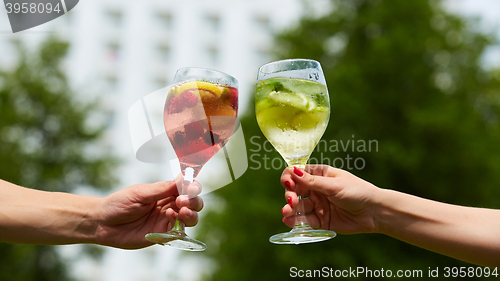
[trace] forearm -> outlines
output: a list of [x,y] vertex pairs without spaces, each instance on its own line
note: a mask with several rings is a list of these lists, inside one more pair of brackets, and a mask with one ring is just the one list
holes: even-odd
[[36,244],[56,244],[89,243],[93,242],[95,231],[95,223],[92,215],[90,215],[97,205],[99,198],[64,193],[52,192],[47,192],[24,188],[4,181],[0,181],[0,241],[4,242]]
[[465,207],[447,204],[425,199],[391,190],[381,190],[379,195],[376,220],[379,232],[420,247],[461,260],[485,266],[500,266],[500,210]]

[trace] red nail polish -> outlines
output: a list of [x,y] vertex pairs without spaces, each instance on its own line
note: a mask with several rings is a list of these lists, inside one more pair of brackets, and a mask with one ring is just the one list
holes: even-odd
[[289,181],[287,181],[286,180],[285,185],[288,189],[289,187],[290,189],[291,185]]
[[292,202],[292,198],[291,197],[287,197],[287,201],[289,205],[290,204],[291,206]]
[[301,177],[303,176],[303,172],[301,170],[294,166],[294,172],[297,176]]
[[284,216],[284,208],[286,207],[283,207],[281,211],[283,216]]

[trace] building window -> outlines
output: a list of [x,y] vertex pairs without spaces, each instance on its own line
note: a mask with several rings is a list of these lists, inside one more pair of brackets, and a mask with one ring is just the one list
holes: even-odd
[[114,63],[118,62],[118,61],[120,57],[121,48],[120,43],[116,40],[112,40],[108,42],[106,47],[107,53],[107,57],[109,62]]
[[168,11],[159,11],[157,14],[157,18],[161,26],[164,28],[170,29],[172,26],[173,19],[172,14]]
[[112,92],[116,91],[118,84],[118,79],[116,74],[114,71],[110,71],[112,72],[107,73],[104,78],[105,85],[108,91]]
[[212,62],[216,62],[219,58],[219,49],[216,45],[212,44],[207,48],[207,52],[208,56],[211,60]]
[[122,24],[123,12],[116,8],[112,8],[107,11],[107,16],[109,21],[113,26],[118,27]]
[[216,14],[208,14],[206,18],[207,23],[210,28],[211,29],[215,32],[217,32],[220,28],[220,16]]
[[157,45],[157,51],[159,59],[164,63],[168,61],[170,58],[171,49],[169,44],[165,42],[162,42]]
[[262,29],[267,30],[271,29],[270,28],[270,20],[269,16],[261,14],[254,16],[254,21],[256,25],[257,26]]

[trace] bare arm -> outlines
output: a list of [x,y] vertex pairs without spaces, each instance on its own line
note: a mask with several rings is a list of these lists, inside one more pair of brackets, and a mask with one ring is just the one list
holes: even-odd
[[[152,184],[140,184],[131,186],[102,198],[55,192],[48,192],[25,188],[5,181],[0,180],[0,241],[11,243],[42,244],[54,244],[93,243],[127,249],[135,249],[152,245],[143,237],[149,232],[164,232],[172,228],[177,216],[189,226],[197,225],[198,217],[197,212],[203,208],[203,201],[198,197],[179,196],[177,189],[176,182],[160,182]],[[195,182],[188,187],[190,194],[198,195],[201,191],[199,183]]]
[[47,192],[25,188],[0,180],[0,241],[17,243],[48,244],[91,243],[93,240],[95,229],[95,223],[89,213],[99,205],[99,198],[54,192]]
[[500,210],[466,207],[442,203],[394,191],[381,189],[378,195],[378,210],[376,220],[379,232],[420,247],[458,259],[486,266],[500,266]]
[[345,171],[322,165],[313,165],[305,169],[310,173],[296,174],[293,169],[285,169],[281,178],[282,184],[289,189],[285,195],[290,203],[283,208],[284,221],[288,226],[293,226],[295,209],[298,204],[297,193],[308,196],[304,201],[309,223],[314,227],[334,230],[342,234],[374,232],[385,234],[408,243],[445,255],[472,263],[487,266],[500,266],[500,210],[466,207],[442,203],[414,196],[391,190],[381,189]]

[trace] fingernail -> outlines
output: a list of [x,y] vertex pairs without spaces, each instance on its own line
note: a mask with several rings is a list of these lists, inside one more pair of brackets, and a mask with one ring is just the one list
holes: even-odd
[[291,185],[289,181],[287,181],[286,180],[285,185],[288,189],[289,187],[290,189]]
[[286,200],[288,204],[290,204],[291,206],[292,202],[292,198],[291,197],[287,197],[287,200]]
[[284,208],[286,207],[283,207],[281,211],[283,216],[284,216]]
[[297,176],[301,177],[303,176],[303,172],[301,170],[294,166],[294,172]]

